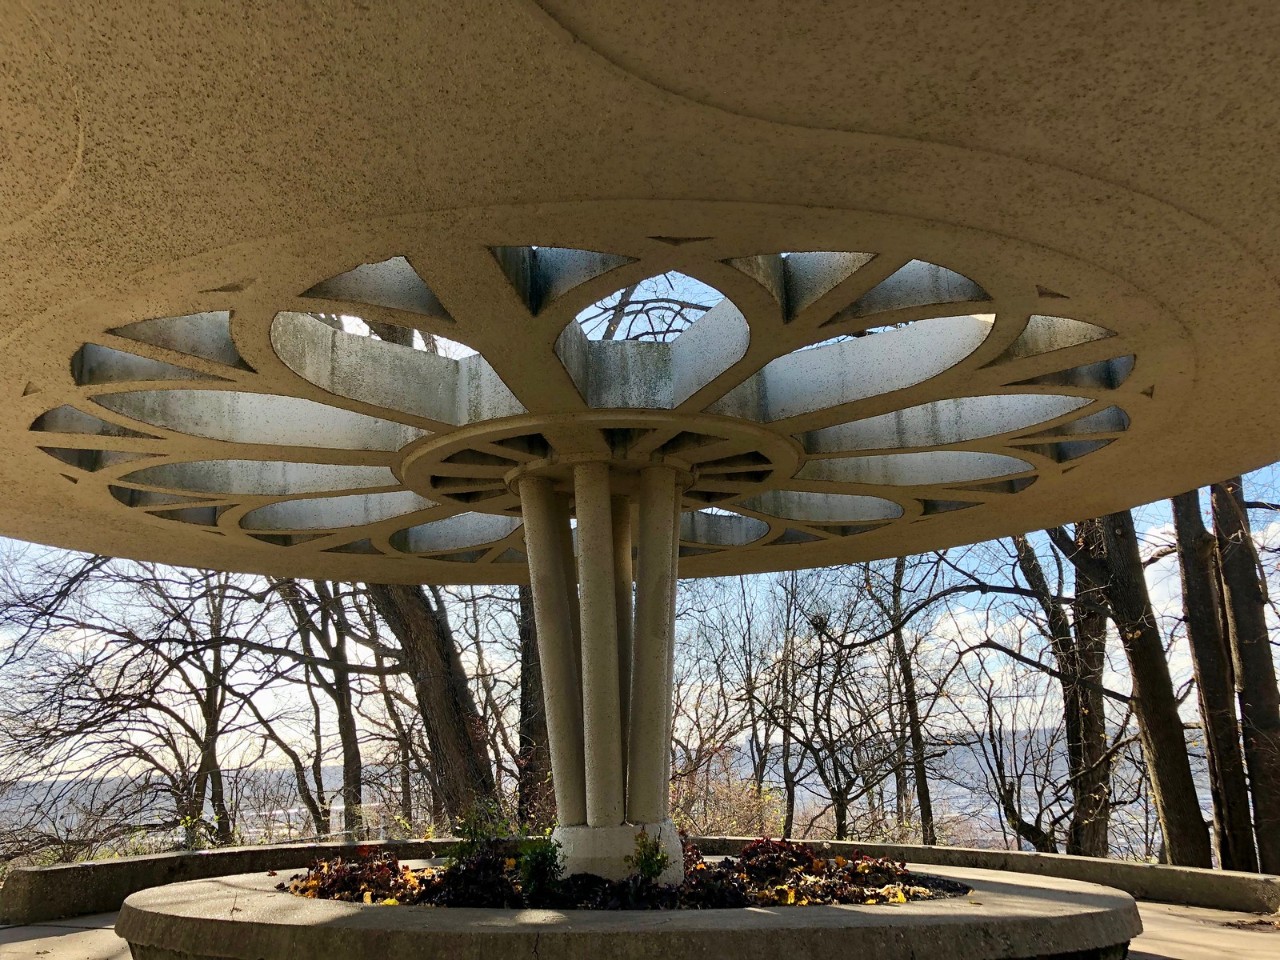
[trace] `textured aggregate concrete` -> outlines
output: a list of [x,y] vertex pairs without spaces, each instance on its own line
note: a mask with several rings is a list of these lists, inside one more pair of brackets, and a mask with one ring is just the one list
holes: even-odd
[[[1254,914],[1172,906],[1161,904],[1138,903],[1144,930],[1131,944],[1130,960],[1273,960],[1280,947],[1280,932],[1268,932],[1259,928],[1239,929],[1227,924],[1256,922],[1259,918]],[[127,944],[112,930],[116,917],[115,913],[49,925],[0,928],[0,960],[131,960]]]
[[[0,533],[82,549],[204,566],[337,578],[492,582],[525,578],[523,562],[442,561],[430,547],[455,540],[455,528],[432,528],[423,551],[306,540],[316,512],[395,533],[396,511],[420,511],[418,480],[376,501],[358,493],[372,472],[313,470],[342,484],[322,509],[298,499],[315,478],[265,461],[329,467],[404,468],[400,451],[442,417],[514,411],[478,360],[456,368],[461,387],[450,398],[421,356],[405,364],[416,386],[368,375],[379,344],[289,352],[330,333],[287,320],[272,340],[274,314],[374,304],[369,315],[471,343],[539,426],[599,404],[659,404],[670,428],[692,410],[718,410],[716,391],[745,379],[721,398],[734,418],[754,409],[824,453],[836,442],[813,406],[824,396],[864,424],[930,398],[895,376],[937,360],[958,361],[928,381],[942,397],[1050,393],[1103,403],[1113,394],[1132,421],[1109,445],[1067,463],[1036,440],[1021,444],[1038,482],[1014,495],[909,483],[901,525],[741,546],[753,523],[691,522],[689,534],[727,541],[681,560],[687,576],[827,563],[959,543],[1104,513],[1256,467],[1280,455],[1274,358],[1280,351],[1280,199],[1273,141],[1280,126],[1280,74],[1271,68],[1280,7],[1227,0],[1203,9],[1109,3],[962,5],[933,0],[867,5],[796,0],[781,18],[773,0],[615,2],[406,0],[370,7],[229,1],[213,15],[187,5],[101,0],[0,10],[0,61],[11,65],[0,106],[11,139],[0,173],[0,444]],[[748,338],[734,318],[638,367],[563,333],[575,309],[650,271],[685,270],[724,291],[751,321]],[[838,293],[914,260],[941,265],[991,294],[996,326],[980,345],[961,281],[931,285],[959,319],[877,294],[871,300],[930,326],[824,348],[842,361],[815,365],[792,348],[816,340]],[[833,519],[863,479],[919,478],[900,461],[854,464],[805,464],[781,499],[743,497],[742,509]],[[169,487],[121,480],[153,456],[156,467],[186,461],[247,462],[258,486],[162,514]],[[913,463],[1001,463],[1016,435],[903,448]],[[182,344],[125,327],[161,317],[211,317],[234,330],[230,341],[186,326]],[[1115,333],[1049,350],[1030,317],[1061,316]],[[595,267],[552,270],[537,284],[532,247],[587,251]],[[1116,360],[1120,346],[1137,358],[1124,384],[1084,367]],[[790,278],[774,253],[838,254]],[[422,273],[370,282],[367,271],[400,258]],[[902,431],[877,422],[870,432],[906,442],[928,418],[905,416]],[[325,434],[362,437],[376,448],[325,453]],[[63,412],[33,431],[35,420],[63,407],[97,412],[107,429]],[[260,443],[266,431],[295,427],[289,443]],[[874,378],[888,393],[860,397],[855,388]],[[972,404],[947,423],[981,420]]]
[[[871,854],[920,864],[1011,871],[1042,876],[1069,878],[1123,890],[1138,899],[1219,909],[1274,913],[1280,910],[1280,877],[1262,874],[1139,863],[1111,859],[972,848],[845,842],[833,841],[828,845],[833,849]],[[700,838],[697,842],[705,855],[733,855],[751,840],[744,838]]]
[[590,956],[632,957],[795,954],[822,960],[858,955],[905,960],[926,951],[942,960],[993,960],[1048,957],[1077,952],[1090,957],[1127,942],[1142,929],[1133,899],[1122,892],[1072,881],[940,868],[933,872],[970,884],[971,895],[883,909],[866,907],[754,908],[738,911],[519,911],[375,907],[299,898],[274,890],[274,878],[254,874],[196,882],[135,893],[124,905],[115,929],[147,957],[207,956],[249,960],[298,956],[357,958],[362,956],[433,957],[444,953],[459,960],[478,960],[496,955],[559,958]]
[[[129,894],[163,884],[256,871],[293,869],[321,856],[352,855],[357,844],[293,844],[153,855],[12,871],[0,891],[0,923],[35,923],[88,913],[117,910]],[[1102,859],[993,850],[843,842],[831,842],[832,849],[863,852],[922,864],[1010,871],[1096,883],[1124,891],[1141,900],[1226,910],[1272,913],[1280,911],[1280,878],[1266,875],[1135,863]],[[391,849],[404,861],[439,856],[450,840],[377,842],[358,846]],[[695,838],[706,856],[734,854],[747,842],[746,838]]]

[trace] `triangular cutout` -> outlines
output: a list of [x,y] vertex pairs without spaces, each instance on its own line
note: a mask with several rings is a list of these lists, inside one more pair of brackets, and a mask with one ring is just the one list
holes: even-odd
[[1067,296],[1051,289],[1038,285],[1036,287],[1037,293],[1040,297],[1054,299],[1070,299]]
[[778,537],[771,542],[775,544],[795,544],[813,542],[819,541],[823,539],[815,534],[792,528],[788,528]]
[[31,425],[30,430],[44,432],[118,437],[123,438],[158,439],[156,436],[131,429],[98,418],[69,405],[64,405],[42,413]]
[[705,236],[692,236],[688,237],[676,236],[651,236],[646,239],[653,240],[662,243],[666,245],[679,247],[687,244],[705,241],[714,238]]
[[71,366],[73,377],[78,385],[96,385],[138,381],[198,380],[226,382],[228,379],[96,344],[85,344],[73,356]]
[[279,546],[290,547],[306,543],[327,535],[327,534],[254,534],[249,534],[249,536],[261,542]]
[[176,510],[156,511],[150,514],[163,519],[204,526],[215,526],[217,522],[218,508],[214,507],[193,507]]
[[1032,315],[1021,333],[997,358],[985,366],[992,367],[1008,361],[1044,354],[1106,339],[1115,336],[1114,331],[1091,323],[1058,316]]
[[157,455],[148,453],[129,453],[109,450],[62,448],[39,446],[41,451],[66,464],[88,472],[95,472],[105,467],[124,462],[150,458]]
[[959,273],[929,262],[914,260],[909,262],[867,292],[833,319],[833,323],[883,312],[935,305],[989,301],[990,297],[980,285]]
[[40,392],[40,388],[32,382],[27,382],[22,392],[22,396],[28,396]]
[[367,538],[349,543],[329,548],[322,552],[328,553],[351,554],[366,555],[381,555],[381,551],[377,550]]
[[250,369],[240,356],[232,340],[229,312],[221,311],[145,320],[110,330],[116,336],[243,369]]
[[1010,386],[1044,386],[1101,389],[1115,389],[1123,383],[1132,371],[1135,360],[1134,355],[1125,355],[1106,360],[1061,370],[1015,382]]
[[926,499],[921,501],[923,507],[922,516],[926,517],[970,508],[980,505],[976,502],[948,500]]
[[200,291],[203,293],[235,293],[242,292],[254,283],[257,278],[246,278],[239,280],[233,281],[223,285]]
[[793,252],[784,257],[786,285],[786,311],[789,320],[875,259],[876,254],[857,252]]
[[952,489],[969,492],[995,494],[1015,494],[1024,490],[1037,480],[1036,475],[984,483],[961,485],[954,485]]
[[875,253],[837,252],[794,252],[727,259],[722,262],[745,274],[765,288],[783,308],[788,320],[830,291],[875,258]]
[[491,247],[492,254],[531,313],[536,315],[549,304],[581,284],[619,267],[634,262],[634,258],[609,253],[554,247],[503,247]]
[[305,298],[337,300],[361,303],[409,312],[451,322],[451,318],[444,306],[405,257],[399,256],[375,263],[366,263],[315,285],[301,295]]
[[1079,440],[1068,440],[1045,444],[1031,445],[1022,445],[1021,448],[1041,455],[1058,463],[1064,463],[1091,454],[1113,442],[1113,438],[1105,439]]
[[1030,440],[1044,440],[1061,437],[1070,437],[1086,434],[1124,432],[1128,427],[1131,418],[1118,406],[1110,406],[1095,413],[1063,423],[1049,429],[1019,438],[1013,442],[1022,444]]

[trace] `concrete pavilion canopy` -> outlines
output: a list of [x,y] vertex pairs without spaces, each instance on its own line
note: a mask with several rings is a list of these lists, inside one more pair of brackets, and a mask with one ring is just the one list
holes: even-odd
[[[1112,511],[1256,467],[1279,457],[1280,255],[1280,74],[1273,65],[1280,10],[1226,1],[1195,11],[1163,3],[994,4],[974,10],[943,3],[512,1],[307,6],[222,3],[215,12],[120,1],[0,13],[0,236],[1,386],[0,533],[56,545],[175,563],[306,576],[412,582],[516,582],[528,578],[519,485],[529,477],[567,495],[576,464],[607,461],[614,495],[630,495],[648,465],[669,467],[680,495],[679,571],[689,577],[812,566],[944,547]],[[719,292],[679,336],[623,344],[591,340],[575,318],[616,290],[675,271]],[[450,340],[440,354],[360,335],[346,315]]]

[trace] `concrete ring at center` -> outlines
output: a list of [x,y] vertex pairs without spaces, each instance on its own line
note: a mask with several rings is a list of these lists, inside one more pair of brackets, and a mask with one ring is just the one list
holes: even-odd
[[1118,960],[1142,928],[1134,899],[1120,891],[1075,881],[989,871],[928,867],[929,874],[961,881],[973,888],[969,896],[895,906],[785,907],[691,911],[553,911],[371,906],[300,898],[274,889],[281,876],[253,874],[168,885],[139,892],[126,899],[115,929],[130,944],[135,960],[273,960],[293,957],[418,960],[490,960],[494,957],[576,960],[583,957],[676,960],[722,956],[746,960],[784,956],[828,960],[906,960],[928,956],[932,960]]

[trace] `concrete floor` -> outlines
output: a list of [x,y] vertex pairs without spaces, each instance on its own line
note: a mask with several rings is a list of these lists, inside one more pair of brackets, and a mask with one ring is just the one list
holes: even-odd
[[[1280,930],[1274,927],[1236,928],[1233,923],[1258,921],[1258,915],[1141,902],[1140,910],[1146,932],[1132,943],[1130,960],[1273,960],[1280,955]],[[29,926],[0,927],[0,960],[129,960],[128,947],[113,932],[114,912]]]

